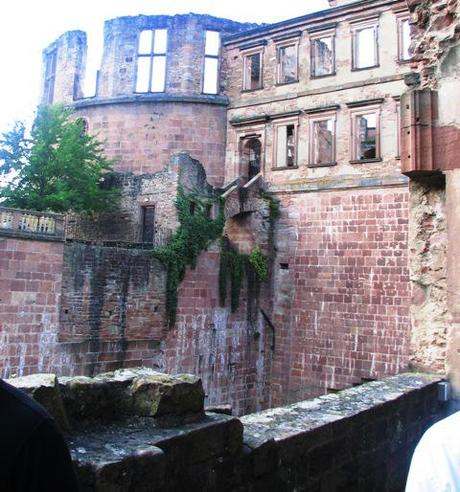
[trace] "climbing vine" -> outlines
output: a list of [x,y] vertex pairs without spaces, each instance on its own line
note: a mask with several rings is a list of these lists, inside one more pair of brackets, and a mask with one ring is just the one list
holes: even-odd
[[211,242],[221,236],[225,222],[222,207],[217,218],[213,220],[209,216],[209,211],[215,199],[207,199],[192,193],[186,193],[183,188],[179,187],[175,204],[178,212],[179,226],[166,245],[153,251],[153,255],[163,263],[167,271],[166,300],[166,310],[169,327],[174,326],[176,320],[177,304],[177,288],[184,277],[187,265],[195,268],[198,255],[209,246]]
[[239,305],[241,286],[244,273],[248,274],[249,269],[255,273],[257,280],[264,281],[268,278],[268,259],[257,246],[249,255],[241,254],[234,250],[226,237],[221,239],[221,249],[219,275],[219,296],[221,306],[225,306],[227,295],[228,285],[230,284],[231,309],[233,313],[238,309]]
[[261,281],[265,281],[268,277],[268,258],[263,254],[257,245],[249,256],[248,260],[253,269],[256,274],[257,278]]

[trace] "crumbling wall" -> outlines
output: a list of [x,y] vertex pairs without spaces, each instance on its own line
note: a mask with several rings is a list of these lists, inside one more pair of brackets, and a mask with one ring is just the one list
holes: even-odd
[[410,276],[412,284],[412,295],[410,311],[412,328],[411,341],[411,364],[418,369],[446,373],[446,339],[449,316],[447,308],[447,233],[446,196],[444,179],[440,178],[438,186],[434,186],[430,181],[412,181],[410,185],[409,249],[410,267]]
[[108,490],[145,492],[214,491],[252,492],[270,490],[290,491],[389,490],[398,491],[404,489],[410,460],[415,446],[423,433],[429,426],[444,415],[445,407],[437,401],[437,378],[421,374],[404,374],[315,399],[238,418],[203,411],[203,392],[200,379],[189,375],[168,376],[142,369],[97,375],[93,378],[61,378],[57,381],[55,375],[40,375],[9,382],[26,391],[44,404],[58,418],[68,416],[74,432],[68,436],[74,465],[82,492],[100,492]]
[[409,245],[411,256],[411,275],[414,291],[411,313],[413,329],[411,355],[412,362],[417,366],[448,373],[456,384],[458,393],[460,373],[459,343],[456,338],[459,316],[457,266],[459,253],[456,234],[458,230],[457,198],[458,181],[456,177],[460,144],[460,110],[455,102],[460,89],[460,3],[456,0],[437,1],[417,0],[407,0],[412,16],[412,48],[414,56],[413,68],[417,71],[419,79],[414,88],[434,89],[435,112],[433,121],[427,123],[433,126],[433,149],[427,148],[428,152],[433,152],[433,160],[444,172],[442,177],[436,172],[423,176],[415,176],[411,184],[411,231]]

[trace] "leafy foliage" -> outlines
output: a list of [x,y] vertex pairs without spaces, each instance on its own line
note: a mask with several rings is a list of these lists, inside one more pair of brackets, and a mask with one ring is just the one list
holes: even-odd
[[191,194],[186,194],[183,189],[179,186],[176,204],[180,225],[165,247],[160,248],[152,253],[165,265],[167,272],[167,290],[166,309],[169,327],[175,326],[177,307],[177,289],[185,274],[186,266],[190,265],[194,269],[199,254],[208,247],[210,243],[221,235],[224,227],[224,218],[222,209],[215,220],[208,217],[210,201]]
[[268,277],[268,259],[260,250],[257,245],[250,255],[241,254],[234,250],[226,237],[221,239],[221,250],[219,274],[219,297],[221,306],[225,306],[227,295],[228,284],[230,283],[231,305],[232,313],[238,309],[242,282],[244,273],[249,274],[248,268],[254,272],[258,281],[265,281]]
[[104,157],[101,144],[95,137],[85,133],[82,120],[70,120],[71,110],[61,105],[39,107],[32,127],[30,138],[27,137],[24,124],[18,122],[11,131],[4,134],[0,141],[0,174],[9,177],[7,184],[0,191],[0,198],[4,198],[1,205],[41,211],[68,212],[97,212],[111,208],[115,205],[118,192],[103,186],[104,179],[111,170],[111,162]]
[[249,262],[257,276],[260,281],[265,281],[268,277],[268,258],[261,252],[260,248],[256,246],[249,256],[248,259]]

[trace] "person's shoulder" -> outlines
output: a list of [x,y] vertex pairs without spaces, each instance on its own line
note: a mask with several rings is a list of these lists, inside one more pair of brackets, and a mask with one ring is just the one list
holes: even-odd
[[1,380],[0,381],[0,463],[2,463],[1,469],[6,470],[13,463],[20,452],[24,444],[42,423],[52,419],[43,407],[22,391]]
[[453,439],[457,440],[459,436],[460,430],[460,411],[459,411],[439,421],[434,424],[426,431],[424,436],[426,440],[430,441],[442,439],[447,441]]
[[0,412],[5,411],[11,412],[12,408],[16,410],[16,416],[21,416],[26,417],[39,423],[45,419],[51,418],[45,409],[37,402],[23,391],[0,379]]

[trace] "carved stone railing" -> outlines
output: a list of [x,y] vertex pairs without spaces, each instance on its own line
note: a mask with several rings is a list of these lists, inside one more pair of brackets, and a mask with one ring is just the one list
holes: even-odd
[[65,235],[65,216],[60,214],[25,210],[4,207],[0,207],[0,235],[7,236],[36,237],[54,239],[64,239]]

